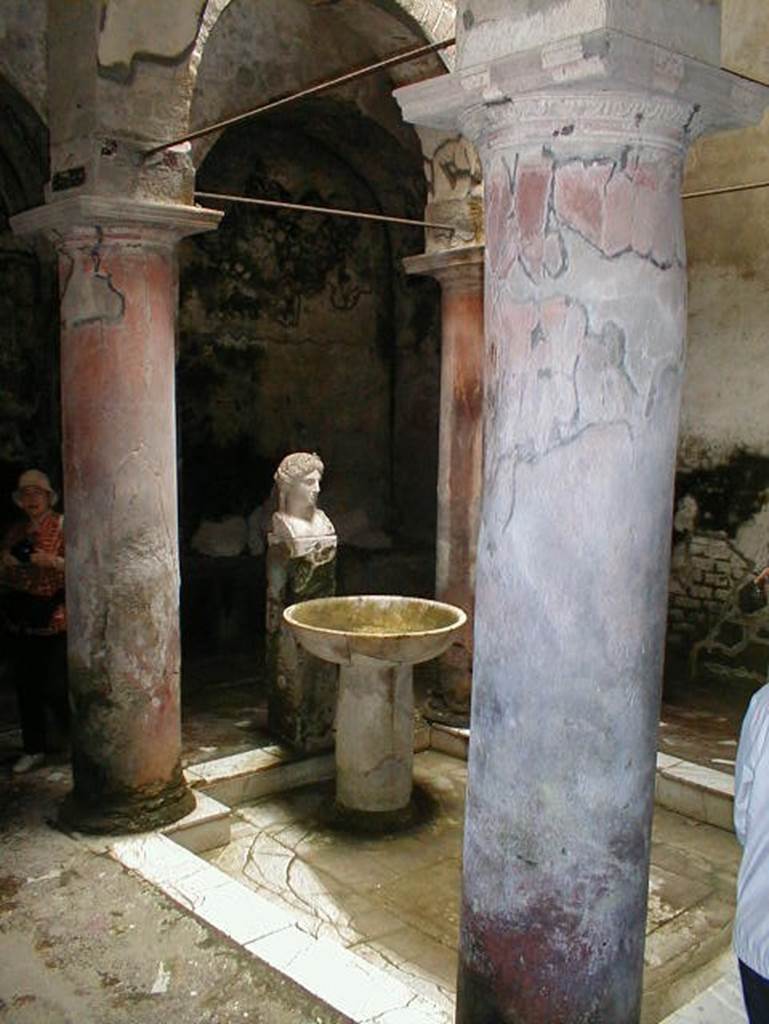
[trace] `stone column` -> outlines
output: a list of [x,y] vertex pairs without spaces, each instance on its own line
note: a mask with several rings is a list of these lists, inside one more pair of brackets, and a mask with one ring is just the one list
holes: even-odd
[[476,245],[414,256],[403,261],[407,273],[431,275],[440,281],[442,292],[442,345],[436,561],[436,598],[461,607],[467,614],[468,622],[438,664],[440,690],[426,714],[460,727],[469,724],[472,671],[473,612],[475,599],[475,569],[482,482],[482,420],[484,327],[483,320],[483,246]]
[[61,813],[66,823],[91,832],[145,830],[179,818],[195,805],[181,773],[180,750],[177,500],[175,460],[174,363],[177,286],[175,243],[183,236],[217,227],[220,212],[122,199],[78,196],[21,214],[12,220],[17,233],[43,231],[55,240],[60,260],[62,389],[69,671],[73,721],[73,791]]
[[396,92],[407,119],[446,129],[455,123],[478,145],[483,160],[486,204],[486,320],[484,493],[478,557],[473,699],[464,859],[457,1020],[463,1024],[635,1023],[639,1018],[657,729],[669,562],[674,468],[686,325],[686,277],[680,191],[685,146],[698,132],[759,117],[766,92],[718,71],[717,7],[694,0],[649,0],[627,8],[570,0],[532,5],[508,0],[459,0],[459,71]]

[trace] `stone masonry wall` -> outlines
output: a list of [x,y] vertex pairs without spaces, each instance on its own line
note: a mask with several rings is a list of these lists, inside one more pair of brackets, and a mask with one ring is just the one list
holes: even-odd
[[769,623],[764,612],[744,613],[739,606],[739,591],[755,574],[756,566],[723,531],[688,533],[674,544],[671,567],[667,649],[669,675],[701,682],[734,682],[759,683],[763,681],[769,661]]
[[[769,614],[741,614],[735,597],[740,583],[769,562],[769,351],[766,326],[769,321],[769,250],[765,244],[769,227],[769,188],[723,194],[699,196],[684,200],[689,287],[687,357],[682,407],[677,482],[677,528],[672,565],[668,643],[667,681],[755,687],[765,681],[769,655],[765,634]],[[683,194],[769,179],[769,113],[759,126],[700,139],[689,153]],[[753,0],[730,0],[722,5],[722,64],[756,80],[769,81],[769,25],[764,4]]]

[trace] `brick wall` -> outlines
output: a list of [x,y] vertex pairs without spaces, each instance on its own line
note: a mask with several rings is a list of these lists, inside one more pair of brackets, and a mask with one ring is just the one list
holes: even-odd
[[684,535],[674,546],[671,564],[667,646],[667,682],[727,683],[760,684],[765,680],[769,663],[769,616],[765,610],[749,614],[739,608],[738,593],[743,584],[752,579],[758,568],[724,531],[697,531]]

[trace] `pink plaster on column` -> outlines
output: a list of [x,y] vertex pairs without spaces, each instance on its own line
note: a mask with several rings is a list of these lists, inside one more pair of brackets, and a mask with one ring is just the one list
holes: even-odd
[[613,162],[586,164],[581,160],[574,160],[558,168],[555,177],[554,210],[564,224],[583,235],[596,247],[601,247],[604,229],[604,212],[605,190],[614,168]]
[[[71,313],[62,323],[62,394],[69,575],[70,676],[75,710],[75,798],[90,803],[107,799],[109,793],[181,790],[180,751],[177,514],[174,394],[175,272],[173,248],[142,237],[141,233],[108,231],[99,238],[90,232],[70,238],[60,256],[66,304]],[[77,313],[85,295],[93,295],[97,272],[104,282],[104,294],[119,298],[120,312],[91,310],[85,318]],[[96,764],[109,792],[92,792]]]
[[[600,135],[588,146],[589,124],[582,126],[577,155],[568,137],[543,147],[520,140],[513,121],[505,141],[498,130],[491,153],[480,147],[487,163],[517,168],[510,178],[512,217],[501,196],[486,213],[488,346],[483,522],[479,544],[472,727],[457,1017],[461,1024],[599,1020],[630,1024],[637,1019],[642,965],[650,805],[649,767],[653,762],[662,633],[676,417],[682,375],[685,273],[679,261],[655,262],[681,230],[678,178],[668,174],[670,143],[662,131],[633,148]],[[544,255],[548,238],[558,239],[560,276],[551,278]],[[566,102],[543,136],[551,140],[559,122],[580,125]],[[640,225],[656,227],[642,251],[634,249]],[[517,263],[495,257],[516,245],[521,255]],[[522,181],[538,183],[526,197],[515,198]],[[645,175],[623,175],[626,159]],[[547,195],[546,212],[536,201]]]
[[220,215],[210,211],[82,197],[34,210],[16,219],[27,230],[55,230],[60,262],[62,320],[61,365],[70,690],[73,707],[73,792],[62,812],[67,821],[84,831],[130,831],[146,829],[180,817],[195,805],[180,772],[179,591],[174,384],[174,361],[177,290],[175,244],[182,235],[215,227]]
[[580,159],[571,159],[556,168],[553,209],[554,221],[561,227],[575,231],[609,257],[628,252],[646,255],[662,265],[684,260],[679,225],[669,217],[668,194],[680,176],[680,170],[673,156],[660,154],[652,160],[641,151],[628,148],[619,158],[604,158],[593,163]]
[[[503,159],[494,159],[487,168],[484,184],[485,209],[487,223],[506,225],[511,219],[514,213],[511,183],[511,169]],[[518,258],[518,240],[514,232],[507,232],[503,243],[493,253],[489,253],[487,258],[494,261],[492,268],[495,272],[506,276]]]
[[[676,433],[685,348],[686,280],[680,194],[683,157],[691,137],[708,128],[740,124],[760,113],[768,93],[631,35],[610,31],[560,36],[555,0],[536,5],[553,18],[549,45],[513,52],[523,6],[495,0],[474,0],[459,21],[458,73],[404,88],[395,94],[409,120],[443,129],[455,125],[478,146],[486,185],[486,336],[483,501],[477,560],[472,716],[464,848],[457,1021],[463,1024],[550,1024],[554,1021],[636,1024],[640,1009],[656,735],[665,623]],[[474,33],[482,40],[472,62],[463,66],[462,32]],[[500,41],[493,60],[482,55]]]
[[545,231],[552,178],[552,168],[546,163],[531,164],[524,162],[518,162],[514,192],[514,204],[517,235],[520,240],[521,256],[527,267],[530,274],[538,275],[541,271],[546,236]]
[[413,257],[405,261],[408,273],[430,274],[440,280],[442,291],[442,340],[437,529],[436,550],[436,598],[459,606],[467,612],[468,621],[439,663],[441,698],[427,714],[446,712],[449,720],[462,725],[469,719],[472,678],[472,644],[475,595],[475,568],[482,482],[482,431],[484,332],[483,295],[483,249],[478,246]]

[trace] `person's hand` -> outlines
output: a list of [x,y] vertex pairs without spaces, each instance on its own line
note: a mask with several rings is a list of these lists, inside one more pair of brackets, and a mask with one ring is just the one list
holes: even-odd
[[10,567],[17,566],[21,563],[8,551],[2,551],[2,565],[5,567]]
[[30,556],[30,563],[41,568],[58,569],[63,567],[63,559],[56,555],[45,552],[33,552]]
[[769,580],[769,566],[767,566],[755,578],[754,582],[762,588],[766,586],[767,580]]

